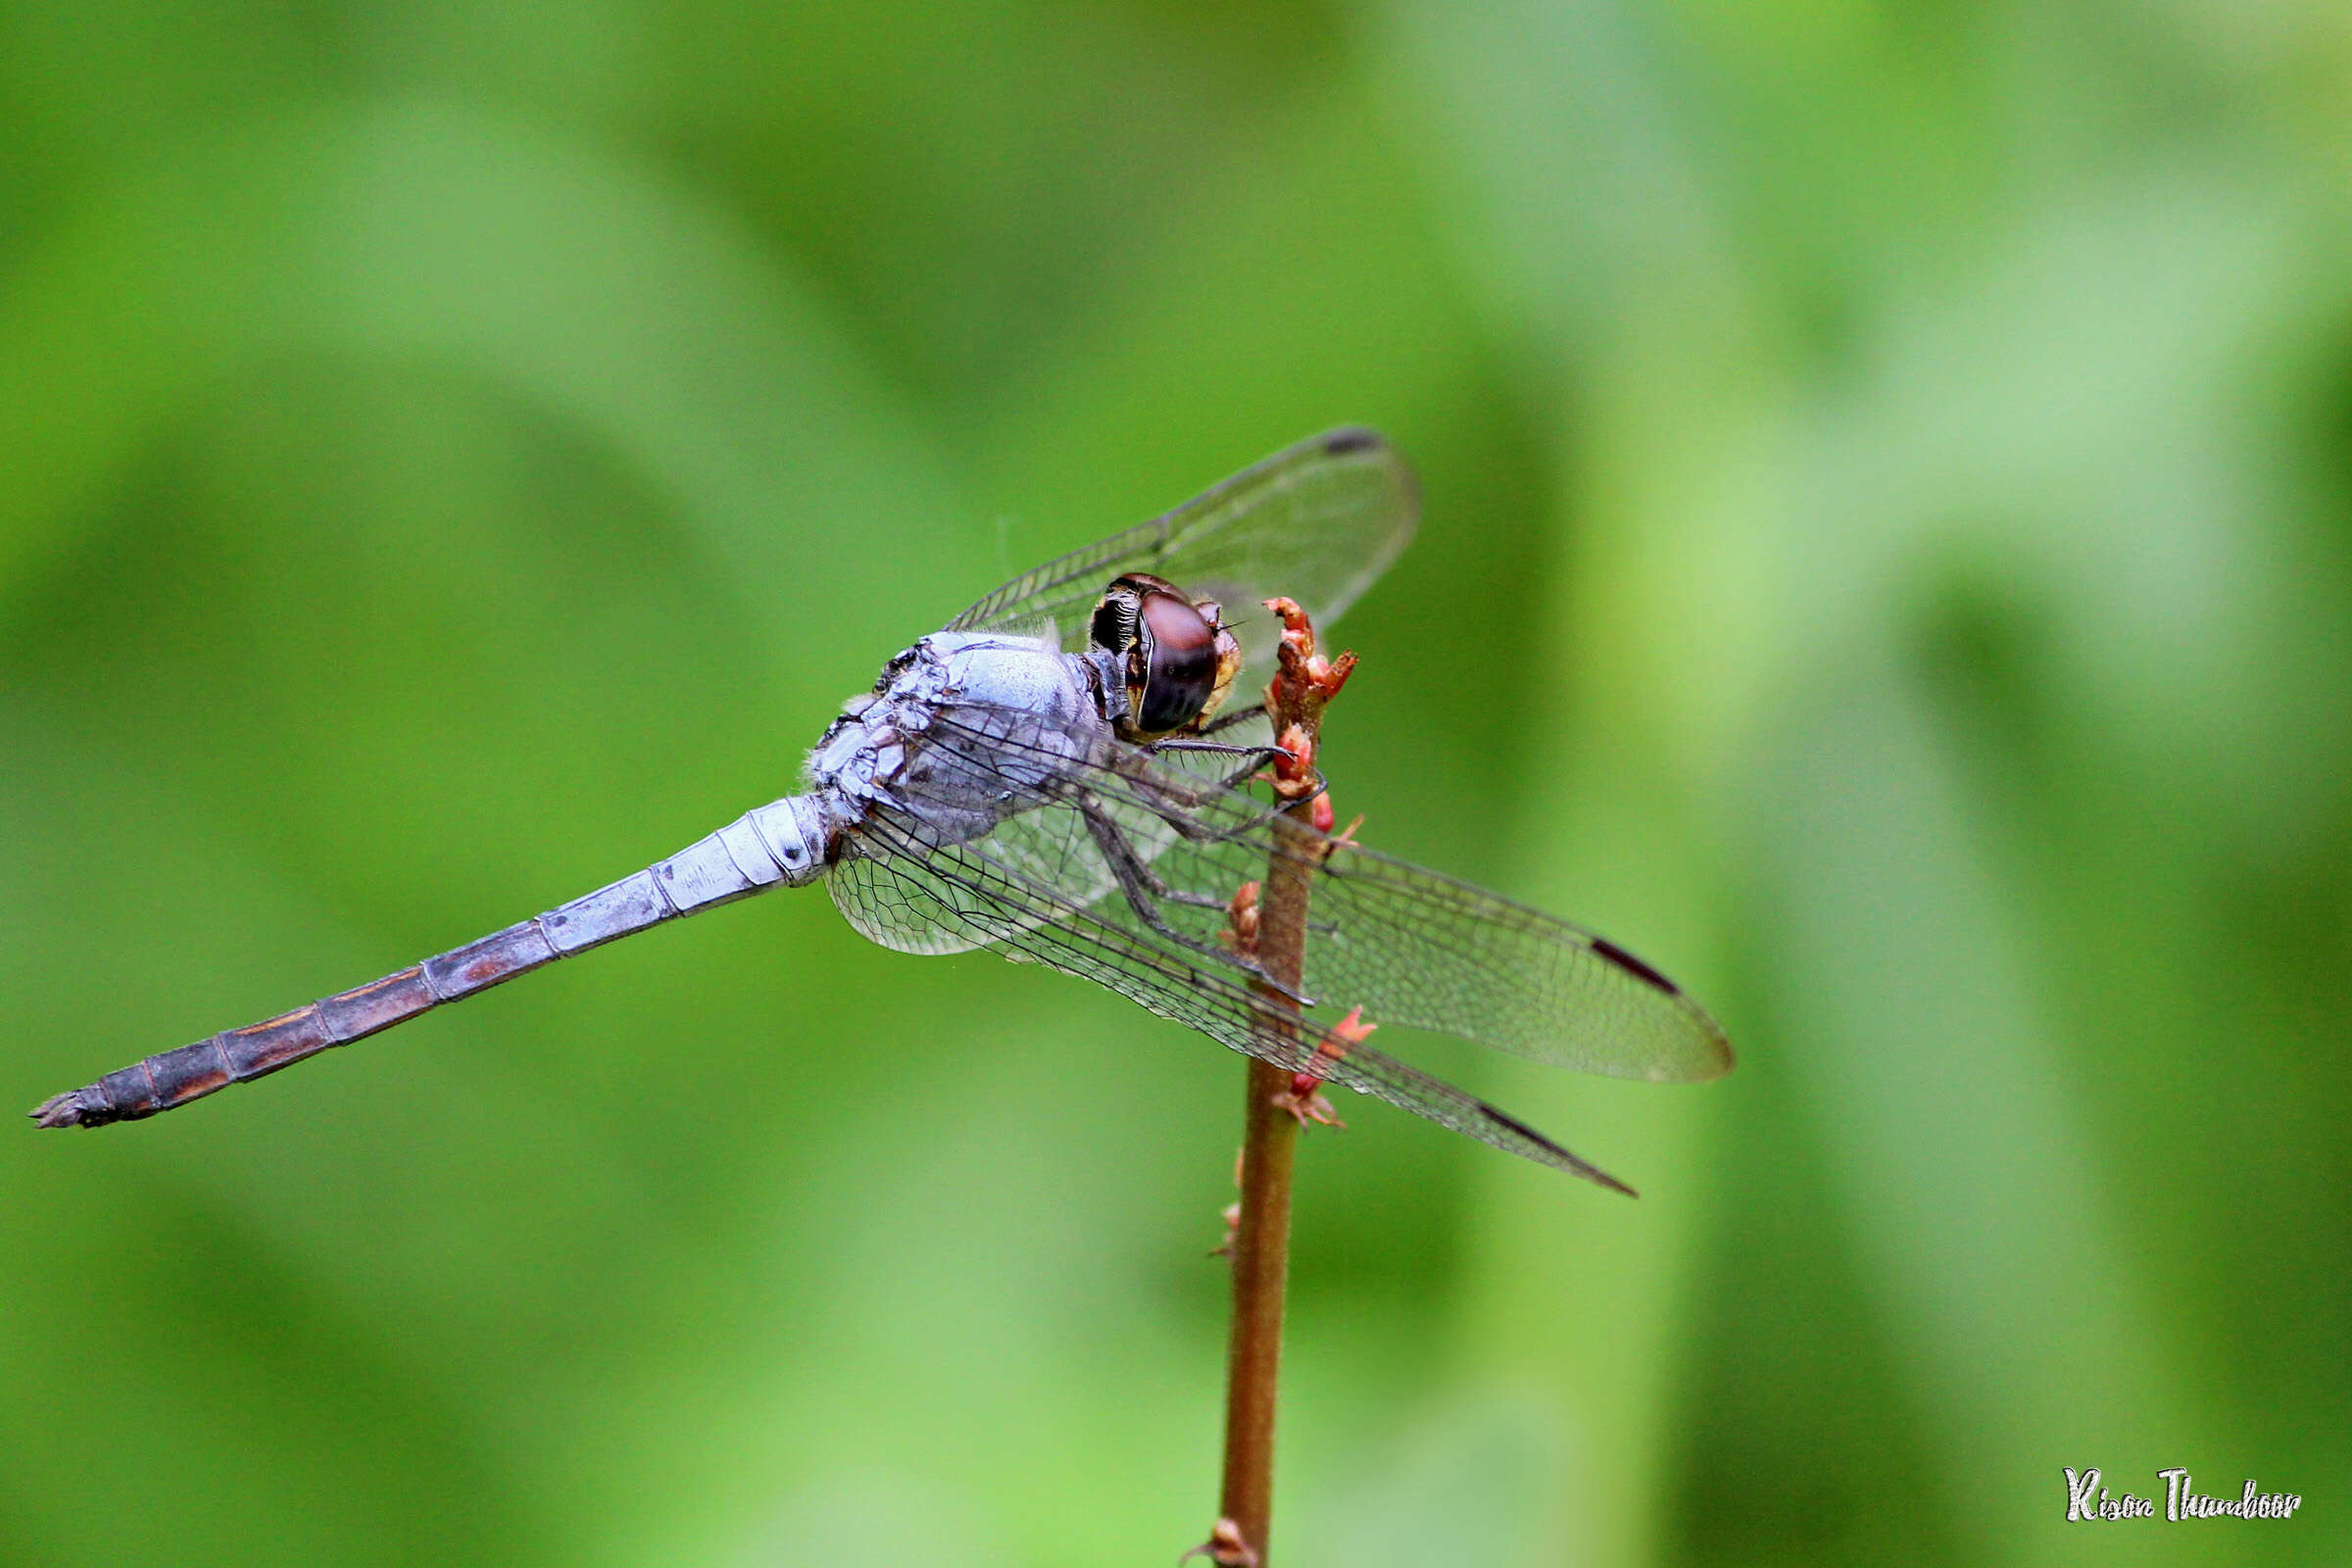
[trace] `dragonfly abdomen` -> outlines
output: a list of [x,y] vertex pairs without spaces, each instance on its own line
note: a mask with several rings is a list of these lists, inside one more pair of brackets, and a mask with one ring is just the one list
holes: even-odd
[[268,1075],[330,1048],[357,1040],[553,961],[664,921],[777,886],[804,885],[821,873],[832,829],[815,802],[798,796],[762,807],[656,865],[542,914],[371,982],[271,1018],[148,1057],[77,1090],[53,1097],[30,1114],[41,1127],[93,1126],[155,1115],[237,1083]]
[[193,1045],[155,1054],[81,1089],[51,1098],[32,1113],[40,1127],[94,1126],[148,1116],[203,1097],[233,1083],[264,1076],[327,1048],[374,1033],[436,1005],[439,1001],[419,964],[260,1023],[220,1033]]

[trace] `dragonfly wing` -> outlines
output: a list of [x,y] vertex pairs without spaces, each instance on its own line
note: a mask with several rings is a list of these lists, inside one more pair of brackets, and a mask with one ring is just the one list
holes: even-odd
[[837,897],[878,922],[903,921],[906,910],[919,910],[921,920],[1019,960],[1039,963],[1097,983],[1244,1054],[1370,1094],[1504,1151],[1619,1190],[1631,1190],[1533,1129],[1459,1089],[1359,1043],[1336,1057],[1316,1053],[1323,1032],[1311,1024],[1292,1029],[1268,1002],[1252,992],[1243,972],[1197,954],[1143,925],[1122,899],[1101,899],[1089,907],[1059,888],[1042,885],[997,858],[993,837],[973,845],[929,844],[904,821],[880,818],[862,828],[878,840],[858,880],[837,879]]
[[1318,435],[1266,459],[1164,515],[1048,564],[1008,583],[956,617],[947,628],[1031,632],[1050,622],[1065,653],[1083,649],[1090,617],[1107,583],[1124,572],[1145,571],[1172,580],[1195,596],[1218,601],[1252,668],[1269,668],[1280,628],[1261,602],[1274,594],[1294,598],[1322,626],[1340,614],[1383,572],[1412,536],[1419,500],[1410,469],[1383,438],[1366,429],[1345,428]]
[[[1153,907],[1160,921],[1191,942],[1215,944],[1226,922],[1225,906],[1243,883],[1280,873],[1312,881],[1303,989],[1314,1001],[1309,1024],[1323,1029],[1352,1006],[1371,1021],[1447,1034],[1579,1071],[1651,1081],[1700,1081],[1722,1075],[1734,1058],[1721,1026],[1659,971],[1599,935],[1469,884],[1322,834],[1217,779],[1169,768],[1144,749],[1121,744],[1075,769],[1070,801],[1042,806],[1039,814],[1075,817],[1077,798],[1139,844],[1161,890]],[[1000,731],[983,712],[955,708],[939,717],[950,728]]]
[[[872,942],[897,951],[935,956],[971,950],[994,942],[998,926],[974,927],[952,906],[928,895],[921,884],[896,876],[886,864],[912,850],[923,856],[937,854],[934,839],[917,818],[883,811],[877,817],[897,823],[892,832],[859,832],[827,882],[836,906],[856,930]],[[1076,811],[1037,809],[1009,818],[989,836],[992,856],[1018,875],[1023,887],[1054,890],[1054,901],[1033,907],[1024,918],[1033,922],[1053,917],[1065,902],[1089,906],[1115,888],[1114,879]],[[996,911],[1003,919],[1014,917],[1009,907]]]
[[[995,792],[1027,805],[987,834],[988,855],[1033,887],[1053,890],[1057,901],[1083,907],[1097,903],[1118,885],[1079,810],[1053,808],[1063,801],[1063,787],[1034,767],[1000,768],[1002,760],[1038,751],[1015,740],[1039,735],[1039,719],[1025,711],[962,705],[956,719],[929,737],[932,748],[952,760],[949,765],[901,782],[899,804],[875,806],[874,817],[898,824],[896,834],[854,833],[829,884],[837,906],[861,936],[896,951],[932,955],[966,951],[987,943],[934,901],[909,897],[872,864],[902,855],[909,842],[932,854],[941,838],[929,822],[952,819],[966,806],[976,781],[994,779]],[[1172,772],[1196,782],[1221,784],[1235,780],[1259,765],[1248,747],[1262,747],[1270,731],[1260,710],[1223,731],[1216,751],[1167,753],[1165,763]],[[1148,863],[1174,842],[1178,833],[1166,820],[1128,813],[1124,841],[1135,857]],[[1056,758],[1082,754],[1092,742],[1064,735]],[[955,778],[961,793],[951,793],[930,780]]]

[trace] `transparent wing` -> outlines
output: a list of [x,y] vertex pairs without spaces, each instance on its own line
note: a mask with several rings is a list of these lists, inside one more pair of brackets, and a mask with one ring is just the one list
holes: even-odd
[[[961,952],[988,945],[994,937],[956,918],[878,863],[887,856],[865,855],[843,859],[827,882],[835,904],[852,926],[869,940],[895,951],[928,955]],[[1074,810],[1038,809],[1010,818],[990,834],[990,853],[1026,886],[1053,891],[1056,902],[1030,911],[1032,920],[1048,918],[1064,903],[1084,907],[1112,892],[1116,885],[1109,868],[1090,839],[1081,816]],[[868,849],[927,836],[919,820],[906,820],[895,834],[865,841]],[[1018,920],[1017,911],[1000,910],[1001,920]]]
[[[854,830],[832,891],[858,930],[888,946],[924,953],[986,947],[1094,980],[1236,1050],[1359,1089],[1497,1147],[1615,1186],[1584,1161],[1487,1103],[1360,1043],[1333,1056],[1313,1049],[1351,1007],[1371,1022],[1443,1032],[1581,1070],[1661,1081],[1709,1079],[1729,1069],[1733,1053],[1719,1026],[1661,974],[1605,939],[1475,887],[1317,833],[1233,786],[1250,764],[1231,759],[1182,771],[1143,749],[1112,743],[1038,787],[1035,768],[1003,774],[1008,789],[1026,789],[1025,809],[977,842],[946,842],[927,826],[929,801],[916,782]],[[1311,909],[1298,1033],[1291,1033],[1223,947],[1229,902],[1246,881],[1306,879]],[[975,761],[1017,753],[1034,730],[1033,715],[967,705],[939,711],[930,738]]]
[[1320,1032],[1312,1023],[1297,1027],[1251,992],[1240,972],[1223,969],[1135,924],[1119,900],[1084,907],[1005,867],[982,846],[928,842],[914,823],[902,819],[870,822],[866,857],[838,870],[836,896],[860,925],[904,930],[909,923],[955,935],[956,947],[990,947],[1017,961],[1037,962],[1095,982],[1242,1053],[1356,1089],[1521,1156],[1628,1193],[1632,1190],[1533,1129],[1470,1095],[1359,1043],[1336,1058],[1316,1053]]
[[[1060,902],[1086,907],[1113,891],[1118,883],[1078,810],[1033,808],[1008,818],[988,836],[988,855],[1029,885],[1053,890]],[[967,951],[987,943],[954,922],[906,916],[894,906],[900,891],[856,858],[845,861],[829,883],[837,907],[862,936],[895,951],[931,955]],[[1271,727],[1260,710],[1240,715],[1221,732],[1215,751],[1163,753],[1159,765],[1194,782],[1229,785],[1259,765],[1250,749],[1265,747]],[[986,768],[987,760],[1010,747],[1013,733],[1028,733],[1035,717],[966,709],[961,726],[941,736],[936,743]],[[1177,839],[1169,822],[1154,818],[1133,823],[1124,842],[1147,864]],[[1002,786],[1039,808],[1051,806],[1060,797],[1029,782],[1004,780]],[[904,812],[906,833],[923,835],[920,808],[930,796],[916,783]]]
[[1026,573],[975,604],[946,628],[1032,632],[1050,621],[1065,653],[1083,649],[1089,618],[1106,584],[1124,571],[1148,571],[1220,604],[1251,669],[1268,667],[1280,631],[1260,601],[1277,593],[1297,600],[1320,626],[1331,622],[1379,577],[1412,536],[1419,508],[1411,471],[1384,439],[1367,429],[1342,428],[1309,439],[1250,466],[1174,511]]
[[[1276,873],[1311,882],[1303,988],[1325,1023],[1360,1004],[1368,1020],[1447,1034],[1576,1070],[1651,1081],[1699,1081],[1722,1075],[1734,1062],[1728,1038],[1712,1018],[1660,972],[1603,937],[1466,883],[1349,843],[1335,843],[1224,781],[1172,769],[1148,751],[1121,744],[1079,771],[1064,796],[1025,814],[1075,819],[1090,809],[1139,847],[1159,892],[1148,901],[1157,920],[1182,939],[1214,947],[1226,922],[1225,907],[1241,884]],[[1015,746],[1014,727],[984,708],[957,707],[939,718],[976,758]],[[1094,868],[1082,886],[1106,907],[1116,879],[1084,821],[1059,835],[1074,858]],[[993,835],[975,848],[982,857],[1001,859]]]

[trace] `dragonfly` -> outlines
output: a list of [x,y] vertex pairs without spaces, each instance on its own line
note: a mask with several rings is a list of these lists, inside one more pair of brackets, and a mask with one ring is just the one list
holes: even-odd
[[[1238,1052],[1370,1095],[1509,1152],[1629,1194],[1633,1190],[1510,1114],[1331,1025],[1342,1016],[1449,1035],[1581,1071],[1660,1082],[1705,1081],[1730,1070],[1734,1053],[1719,1024],[1658,970],[1603,937],[1456,879],[1393,858],[1279,808],[1255,784],[1280,752],[1263,709],[1227,701],[1273,662],[1283,627],[1266,601],[1288,598],[1316,625],[1336,619],[1394,562],[1418,524],[1418,490],[1408,466],[1377,433],[1343,427],[1291,446],[1162,515],[1020,575],[888,661],[872,690],[848,702],[808,756],[804,791],[758,807],[666,859],[546,912],[345,992],[145,1059],[47,1101],[30,1113],[41,1128],[90,1127],[146,1117],[262,1076],[607,942],[775,888],[823,883],[853,928],[885,948],[926,956],[983,949],[1094,981]],[[1298,984],[1271,978],[1234,934],[1240,890],[1270,875],[1305,878],[1310,918]]]

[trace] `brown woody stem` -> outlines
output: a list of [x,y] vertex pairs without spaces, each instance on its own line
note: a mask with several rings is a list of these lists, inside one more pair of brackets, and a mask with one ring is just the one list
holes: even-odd
[[[1206,1552],[1218,1564],[1265,1568],[1269,1542],[1277,1388],[1287,1275],[1294,1155],[1301,1120],[1288,1105],[1301,1083],[1298,1070],[1254,1057],[1249,1063],[1240,1201],[1230,1249],[1234,1305],[1228,1363],[1228,1396],[1220,1522]],[[1257,988],[1267,1004],[1260,1026],[1291,1048],[1284,1054],[1303,1062],[1296,1004],[1274,987],[1300,990],[1310,890],[1319,837],[1278,833],[1250,931],[1244,917],[1250,890],[1236,904],[1235,938],[1250,947],[1271,984]],[[1314,825],[1329,821],[1329,804],[1320,798],[1313,761],[1322,708],[1346,680],[1353,656],[1329,664],[1315,655],[1312,628],[1295,603],[1268,601],[1285,622],[1278,671],[1268,688],[1267,703],[1277,741],[1290,755],[1275,766],[1275,787],[1288,814]]]

